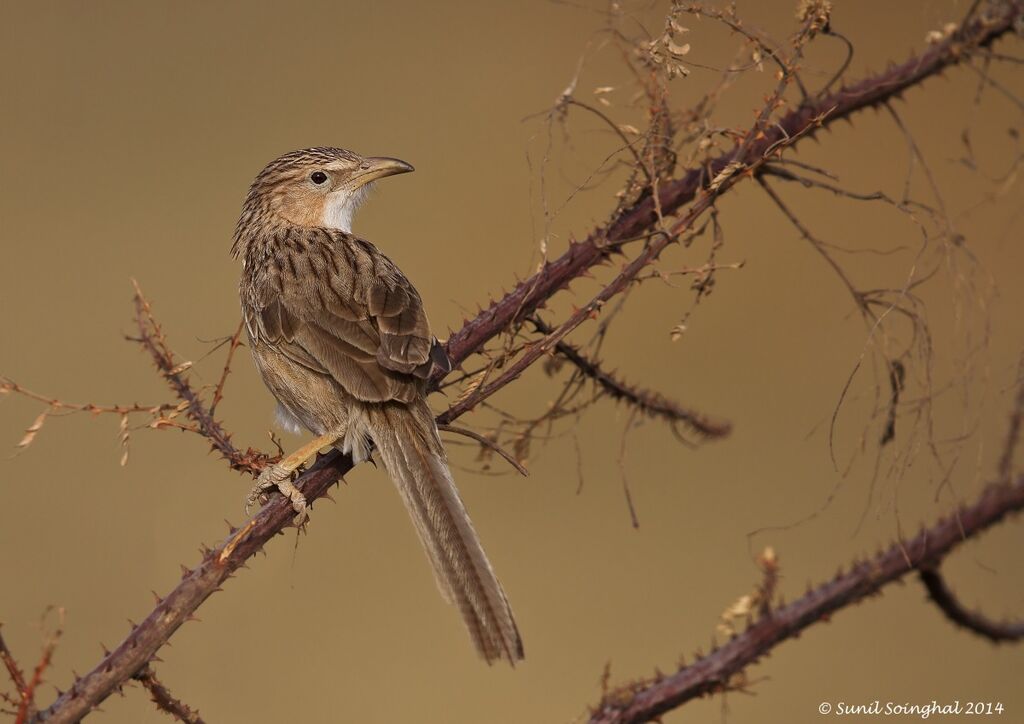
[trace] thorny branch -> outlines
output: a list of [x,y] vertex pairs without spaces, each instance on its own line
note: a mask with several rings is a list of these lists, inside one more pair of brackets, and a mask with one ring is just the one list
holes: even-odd
[[[592,380],[611,398],[634,406],[646,415],[664,420],[674,427],[678,423],[706,437],[723,437],[729,434],[731,426],[728,422],[714,419],[702,413],[687,408],[655,391],[629,385],[601,367],[598,362],[588,358],[572,345],[560,340],[554,347],[556,352],[574,365],[586,377]],[[532,318],[532,323],[541,334],[550,335],[554,329],[538,318]]]
[[871,559],[855,562],[850,570],[811,590],[790,604],[777,606],[727,643],[674,673],[608,692],[592,713],[589,724],[635,724],[656,719],[666,712],[703,695],[725,691],[739,687],[743,670],[765,656],[777,645],[796,636],[813,624],[828,622],[833,614],[863,600],[910,573],[933,565],[962,543],[1011,515],[1024,510],[1024,475],[1011,484],[991,484],[976,502],[942,519],[910,540],[896,544]]
[[[994,5],[935,41],[927,51],[883,72],[829,93],[833,80],[818,95],[805,92],[801,105],[772,120],[786,89],[795,79],[802,46],[817,32],[828,34],[819,17],[805,14],[788,56],[782,60],[778,86],[747,133],[731,135],[739,141],[733,150],[708,159],[674,179],[662,177],[641,163],[648,185],[628,203],[622,203],[610,221],[554,259],[451,335],[446,346],[455,365],[484,350],[489,341],[519,326],[568,284],[609,259],[631,241],[643,241],[643,248],[593,299],[555,327],[540,330],[542,337],[520,346],[514,360],[502,364],[495,380],[483,381],[438,418],[443,425],[474,408],[549,353],[563,354],[607,392],[630,401],[637,409],[664,417],[679,416],[676,406],[627,388],[568,345],[564,338],[585,321],[600,316],[607,301],[631,288],[643,271],[736,184],[753,176],[806,137],[867,107],[882,105],[906,90],[987,48],[994,40],[1014,30],[1024,14],[1024,2],[1017,0]],[[793,604],[772,610],[747,631],[711,655],[669,677],[607,697],[594,715],[594,721],[642,721],[700,694],[729,687],[731,677],[781,641],[835,611],[871,594],[916,566],[934,565],[956,545],[1024,507],[1024,479],[990,486],[975,503],[942,520],[911,541],[899,545],[811,592]],[[200,564],[184,572],[181,581],[119,645],[34,719],[51,722],[76,722],[132,677],[153,680],[148,665],[174,632],[254,554],[292,523],[292,508],[277,495],[240,529],[231,527],[228,539],[204,553]],[[139,336],[133,339],[146,349],[181,405],[133,410],[158,415],[174,411],[185,413],[189,422],[178,426],[206,437],[234,468],[255,473],[271,458],[255,450],[240,452],[213,413],[222,395],[226,368],[208,405],[187,378],[189,363],[178,362],[143,296],[135,294]],[[310,503],[323,496],[352,466],[351,458],[334,452],[319,458],[297,482]],[[230,342],[229,357],[239,345],[237,332]],[[8,670],[17,687],[16,665]],[[5,382],[4,391],[19,391]],[[431,381],[436,390],[440,375]]]
[[270,457],[251,448],[243,453],[234,446],[229,435],[213,413],[223,394],[223,390],[232,356],[239,343],[241,331],[241,325],[231,339],[225,367],[209,406],[204,404],[199,393],[193,388],[184,374],[192,366],[191,362],[178,363],[160,326],[153,315],[152,308],[142,293],[137,283],[133,280],[135,294],[136,322],[140,336],[127,338],[138,343],[149,353],[156,368],[175,394],[186,405],[185,410],[198,433],[209,440],[213,449],[219,452],[229,463],[232,469],[258,473],[270,461]]
[[185,724],[204,724],[204,720],[200,716],[198,711],[191,708],[173,696],[169,689],[159,680],[150,665],[146,665],[134,677],[149,693],[157,708]]

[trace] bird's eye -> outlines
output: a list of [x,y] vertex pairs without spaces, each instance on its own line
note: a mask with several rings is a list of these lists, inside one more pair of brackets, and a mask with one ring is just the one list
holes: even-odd
[[320,185],[327,181],[327,176],[324,172],[320,171],[316,171],[311,174],[310,178],[314,184]]

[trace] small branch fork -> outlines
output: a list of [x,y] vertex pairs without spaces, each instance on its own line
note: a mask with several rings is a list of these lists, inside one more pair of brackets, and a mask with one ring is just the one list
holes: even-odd
[[[606,301],[628,289],[668,245],[692,228],[701,215],[713,208],[717,197],[816,130],[869,106],[879,105],[963,59],[1010,31],[1024,13],[1024,0],[1004,3],[990,16],[976,18],[923,54],[855,84],[807,101],[769,124],[793,75],[802,47],[815,28],[812,21],[804,20],[776,89],[738,147],[673,180],[661,180],[603,228],[577,243],[450,336],[447,349],[456,366],[483,349],[489,341],[532,316],[548,299],[618,251],[629,240],[644,240],[643,249],[589,302],[540,339],[525,345],[515,360],[505,365],[498,377],[451,406],[437,421],[448,424],[505,386],[543,356],[570,351],[564,337],[584,322],[599,315]],[[935,562],[956,545],[1024,506],[1024,481],[990,487],[974,505],[939,523],[907,544],[901,545],[778,610],[716,653],[639,693],[627,702],[602,702],[594,721],[641,721],[698,694],[725,688],[731,676],[783,639],[905,574],[910,567]],[[276,496],[240,529],[231,527],[227,538],[213,549],[205,548],[198,566],[183,569],[182,580],[113,650],[31,721],[76,722],[131,678],[152,679],[149,664],[175,631],[252,556],[292,523],[293,513],[286,499]],[[224,373],[208,406],[186,377],[189,363],[178,363],[143,296],[136,287],[137,338],[184,407],[191,430],[205,436],[234,469],[255,473],[272,459],[257,451],[240,452],[212,413],[222,396]],[[323,496],[352,468],[352,459],[335,451],[320,457],[296,482],[310,503]],[[628,389],[592,365],[593,379],[607,391]],[[665,223],[664,216],[680,214],[672,224]],[[236,332],[228,356],[239,346]],[[642,410],[640,394],[630,400]],[[441,381],[440,375],[431,380],[435,389]],[[669,414],[667,404],[656,414]]]
[[13,696],[0,692],[0,702],[13,708],[3,710],[14,717],[15,724],[24,724],[34,720],[38,713],[35,700],[39,686],[44,682],[44,675],[50,666],[56,647],[63,632],[64,618],[64,609],[58,609],[57,614],[58,618],[56,628],[47,635],[38,661],[33,670],[31,677],[26,677],[1,635],[0,636],[0,658],[16,691],[17,695]]

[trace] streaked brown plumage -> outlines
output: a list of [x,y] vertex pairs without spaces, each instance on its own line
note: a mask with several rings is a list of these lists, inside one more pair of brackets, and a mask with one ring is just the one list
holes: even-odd
[[301,522],[306,516],[306,501],[289,481],[291,471],[319,445],[334,444],[362,462],[376,448],[404,501],[430,560],[442,595],[458,606],[477,649],[488,662],[501,658],[513,663],[524,655],[510,606],[482,548],[452,480],[431,411],[425,402],[426,380],[436,367],[450,368],[446,354],[431,333],[419,293],[397,267],[373,245],[351,234],[351,217],[374,179],[413,170],[408,164],[391,158],[365,158],[341,148],[312,148],[286,154],[267,165],[251,186],[235,234],[232,252],[244,262],[239,292],[253,360],[279,405],[278,416],[287,427],[304,427],[321,437],[262,475],[249,500],[275,485],[290,498]]

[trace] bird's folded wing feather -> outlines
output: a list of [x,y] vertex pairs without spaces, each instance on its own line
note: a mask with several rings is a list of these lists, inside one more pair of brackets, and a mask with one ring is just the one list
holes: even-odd
[[296,363],[330,377],[357,399],[374,402],[394,399],[408,401],[417,395],[434,365],[447,363],[443,350],[431,334],[420,296],[400,270],[372,244],[340,231],[324,229],[293,231],[278,243],[256,297],[246,315],[251,330],[255,329],[261,341],[273,346]]

